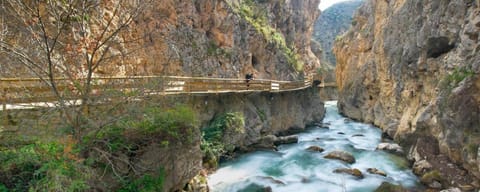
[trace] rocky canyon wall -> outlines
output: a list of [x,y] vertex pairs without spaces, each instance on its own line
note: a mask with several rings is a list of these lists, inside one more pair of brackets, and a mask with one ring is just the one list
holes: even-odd
[[415,172],[422,176],[427,172],[438,171],[443,178],[435,179],[444,187],[457,186],[467,191],[472,188],[479,188],[480,168],[480,83],[480,39],[480,1],[476,0],[455,1],[441,0],[402,0],[398,1],[368,0],[356,13],[352,27],[347,33],[336,41],[334,50],[337,60],[336,75],[340,93],[339,106],[340,111],[347,116],[380,126],[386,133],[407,148],[409,158],[415,161],[414,167],[426,162],[427,168]]
[[[86,73],[81,59],[64,58],[73,50],[80,52],[80,58],[84,57],[83,53],[89,51],[89,47],[83,45],[85,39],[94,43],[107,27],[109,32],[121,28],[114,37],[108,40],[108,50],[99,50],[107,53],[105,58],[110,58],[95,69],[94,76],[126,75],[165,75],[243,78],[245,74],[255,72],[258,78],[284,80],[301,79],[306,74],[312,72],[320,65],[319,61],[310,50],[310,39],[314,22],[319,14],[318,5],[320,0],[291,1],[229,0],[164,0],[160,1],[146,1],[140,4],[133,4],[129,1],[91,1],[87,8],[74,8],[70,17],[64,19],[53,12],[49,15],[48,8],[42,7],[44,23],[47,27],[48,37],[53,39],[57,33],[61,34],[58,38],[52,52],[55,58],[55,67],[59,70],[77,65],[78,74]],[[1,28],[7,32],[1,34],[1,39],[21,48],[27,58],[44,62],[47,58],[41,54],[44,47],[41,41],[31,41],[33,36],[41,36],[42,32],[37,15],[31,15],[16,4],[6,3],[3,8]],[[0,73],[1,77],[36,76],[28,66],[15,54],[0,53],[5,64]],[[135,15],[127,27],[120,28],[125,15]],[[60,31],[56,30],[60,20],[70,21]],[[35,6],[27,1],[24,5]],[[121,6],[120,13],[114,12]],[[80,15],[84,11],[88,12]]]

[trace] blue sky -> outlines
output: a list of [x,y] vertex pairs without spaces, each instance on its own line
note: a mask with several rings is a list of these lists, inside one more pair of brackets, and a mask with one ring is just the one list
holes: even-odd
[[345,1],[347,0],[321,0],[321,2],[319,6],[319,9],[323,11],[324,10],[334,4],[340,2]]

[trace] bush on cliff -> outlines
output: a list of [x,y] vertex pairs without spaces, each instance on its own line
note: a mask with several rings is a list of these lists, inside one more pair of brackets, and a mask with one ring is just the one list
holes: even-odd
[[217,165],[220,157],[225,154],[229,152],[233,152],[235,146],[224,141],[225,133],[227,132],[240,133],[244,131],[245,123],[243,113],[226,113],[221,115],[214,118],[208,127],[202,129],[202,137],[201,148],[204,153],[204,164],[206,164],[206,167],[215,168]]

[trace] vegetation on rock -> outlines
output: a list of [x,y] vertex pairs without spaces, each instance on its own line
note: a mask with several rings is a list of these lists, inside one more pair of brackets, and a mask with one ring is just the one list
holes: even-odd
[[273,44],[283,51],[285,56],[287,59],[289,64],[298,72],[303,71],[304,64],[299,56],[296,52],[294,45],[291,46],[287,45],[285,38],[282,33],[270,25],[267,13],[252,0],[242,0],[238,5],[234,4],[229,4],[235,12],[243,18],[252,25],[255,29],[261,33],[268,42]]
[[202,129],[202,137],[201,148],[204,153],[204,162],[207,166],[214,169],[217,165],[221,156],[229,152],[233,152],[235,146],[231,144],[227,141],[225,141],[226,133],[231,133],[236,134],[244,132],[245,126],[244,117],[242,113],[234,112],[236,113],[226,113],[221,115],[214,118],[208,127]]

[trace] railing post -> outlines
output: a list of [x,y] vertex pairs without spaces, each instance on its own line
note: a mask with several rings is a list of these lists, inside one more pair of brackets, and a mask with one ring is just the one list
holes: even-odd
[[[1,90],[2,106],[2,122],[4,126],[7,126],[8,124],[8,119],[7,102],[7,92],[6,88],[2,86]],[[2,84],[3,86],[3,83]]]

